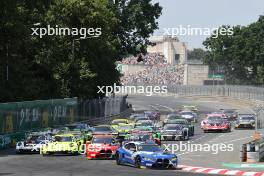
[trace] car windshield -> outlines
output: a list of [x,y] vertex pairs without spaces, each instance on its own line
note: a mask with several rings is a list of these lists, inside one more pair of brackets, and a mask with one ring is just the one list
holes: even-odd
[[153,145],[149,144],[144,144],[142,145],[138,145],[138,151],[154,152],[160,152],[163,150],[157,145],[155,145],[151,144]]
[[139,135],[134,134],[130,136],[129,135],[129,140],[135,140],[142,141],[146,141],[151,139],[150,135],[146,134],[137,134]]
[[164,130],[176,130],[181,128],[181,126],[179,125],[165,125],[164,128]]
[[85,125],[77,124],[79,125],[71,125],[65,126],[69,128],[69,130],[72,130],[70,131],[75,130],[81,130],[85,129]]
[[222,120],[221,117],[217,116],[210,116],[209,118],[208,116],[208,121],[218,121]]
[[126,124],[128,122],[125,120],[114,120],[114,122],[113,120],[111,124],[113,125],[117,125],[121,123]]
[[130,125],[125,125],[123,126],[119,126],[119,129],[122,130],[130,130],[134,127]]
[[172,115],[174,116],[170,116],[169,115],[168,120],[178,119],[181,118],[181,117],[177,115]]
[[176,120],[173,120],[168,122],[172,122],[176,124],[189,124],[188,121],[180,119]]
[[99,132],[103,131],[108,132],[112,132],[112,129],[110,127],[104,126],[99,126],[101,127],[97,126],[99,127],[94,127],[94,132]]
[[152,131],[152,129],[150,128],[143,128],[139,127],[137,128],[138,127],[134,128],[134,130],[139,131]]
[[181,115],[192,115],[192,112],[182,112]]
[[97,144],[105,144],[103,143],[108,144],[114,143],[112,142],[115,141],[111,138],[93,138],[92,143]]
[[250,116],[244,116],[239,118],[241,119],[239,120],[255,120],[254,117]]
[[70,136],[55,136],[55,142],[72,142],[72,137]]

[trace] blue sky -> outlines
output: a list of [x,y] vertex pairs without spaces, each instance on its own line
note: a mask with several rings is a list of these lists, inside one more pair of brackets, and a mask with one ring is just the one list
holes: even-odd
[[[165,30],[162,28],[174,28],[180,25],[184,26],[191,25],[191,27],[211,28],[220,26],[224,24],[232,25],[247,25],[257,20],[260,15],[264,15],[264,0],[153,0],[153,2],[159,2],[163,8],[163,12],[162,16],[158,19],[160,29],[155,32],[155,35],[159,35],[163,34]],[[178,38],[182,41],[186,42],[189,49],[194,48],[202,47],[203,49],[202,42],[207,36],[179,36]]]

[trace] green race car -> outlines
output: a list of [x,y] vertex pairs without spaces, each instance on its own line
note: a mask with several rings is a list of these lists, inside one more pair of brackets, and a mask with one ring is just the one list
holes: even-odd
[[44,156],[46,155],[61,154],[68,154],[77,155],[79,152],[80,145],[77,137],[73,134],[58,134],[60,135],[55,135],[52,142],[50,142],[44,146],[42,148],[40,153]]

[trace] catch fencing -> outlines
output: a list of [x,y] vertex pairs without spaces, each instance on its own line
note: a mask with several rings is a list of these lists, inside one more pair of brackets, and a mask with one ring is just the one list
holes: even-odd
[[194,86],[174,85],[168,85],[168,92],[171,93],[184,96],[192,96],[196,95],[201,96],[222,96],[236,98],[254,100],[264,101],[264,88],[260,87],[243,86],[227,85],[204,86]]
[[78,103],[78,121],[82,121],[97,122],[107,117],[111,117],[122,113],[126,111],[129,107],[129,106],[126,100],[128,96],[118,96],[116,97],[107,98],[99,99],[94,99],[82,101]]
[[25,132],[32,131],[37,131],[49,127],[55,127],[61,125],[77,122],[84,121],[90,123],[103,121],[104,122],[118,115],[125,115],[129,107],[126,101],[126,95],[121,97],[115,97],[82,101],[78,102],[77,98],[56,99],[48,100],[43,100],[29,101],[8,103],[4,103],[0,104],[0,149],[6,148],[10,145],[14,145],[17,140],[19,140],[25,136]]

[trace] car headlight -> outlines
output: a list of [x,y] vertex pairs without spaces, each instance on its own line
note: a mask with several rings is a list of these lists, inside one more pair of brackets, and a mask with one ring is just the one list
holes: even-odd
[[177,157],[174,157],[170,160],[173,161],[177,161]]

